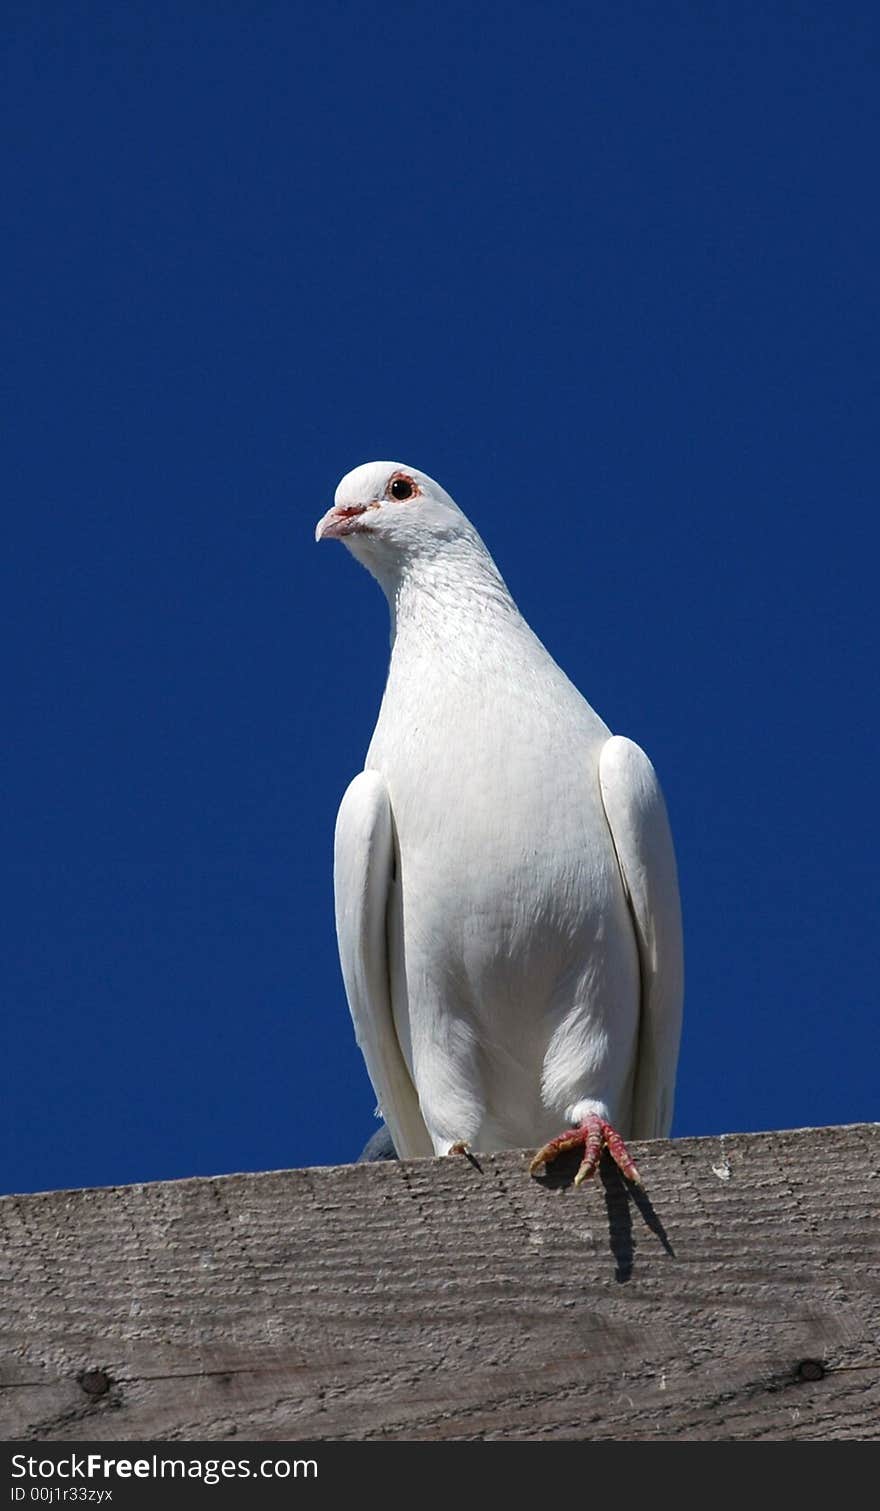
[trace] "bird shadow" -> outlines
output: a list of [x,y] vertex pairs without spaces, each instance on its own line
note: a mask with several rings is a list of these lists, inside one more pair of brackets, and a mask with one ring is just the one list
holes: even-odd
[[[631,1209],[636,1208],[645,1225],[655,1236],[668,1256],[675,1259],[675,1250],[646,1190],[627,1180],[607,1152],[603,1152],[598,1174],[602,1186],[608,1221],[609,1247],[615,1262],[615,1278],[620,1284],[629,1281],[633,1272],[635,1247]],[[548,1189],[572,1188],[581,1157],[581,1150],[559,1155],[538,1179]],[[589,1182],[584,1189],[588,1190],[596,1182]]]

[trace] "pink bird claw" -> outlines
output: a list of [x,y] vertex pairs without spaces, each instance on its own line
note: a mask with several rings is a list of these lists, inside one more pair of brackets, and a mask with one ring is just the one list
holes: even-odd
[[531,1162],[529,1174],[536,1175],[560,1154],[572,1148],[583,1147],[583,1157],[573,1183],[579,1185],[596,1174],[599,1166],[603,1149],[607,1150],[626,1179],[640,1187],[643,1182],[622,1138],[612,1126],[596,1115],[587,1116],[579,1126],[568,1130],[542,1147]]

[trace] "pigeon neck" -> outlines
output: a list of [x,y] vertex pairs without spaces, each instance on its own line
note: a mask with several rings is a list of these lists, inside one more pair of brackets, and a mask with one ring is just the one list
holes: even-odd
[[481,545],[477,549],[472,542],[462,541],[460,550],[450,544],[442,552],[411,559],[394,578],[382,583],[390,608],[392,648],[401,637],[414,633],[423,641],[446,642],[459,636],[465,624],[470,631],[479,630],[481,640],[502,624],[509,630],[511,624],[520,620],[520,615],[493,560]]

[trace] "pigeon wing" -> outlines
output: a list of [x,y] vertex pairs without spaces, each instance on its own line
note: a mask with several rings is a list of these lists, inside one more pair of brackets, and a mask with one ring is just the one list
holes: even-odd
[[682,1016],[683,984],[683,951],[681,916],[675,855],[663,796],[651,762],[634,742],[616,735],[607,741],[600,752],[599,774],[601,794],[634,925],[641,968],[640,1026],[630,1136],[637,1139],[667,1137],[671,1125]]
[[379,1106],[400,1158],[431,1155],[433,1150],[409,1071],[403,1059],[393,1020],[386,924],[394,862],[394,841],[390,799],[383,779],[376,771],[364,771],[353,780],[342,799],[336,824],[334,874],[337,937],[344,983],[356,1035]]

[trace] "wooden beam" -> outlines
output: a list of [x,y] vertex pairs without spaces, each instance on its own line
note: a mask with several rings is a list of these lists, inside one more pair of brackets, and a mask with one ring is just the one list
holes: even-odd
[[580,1191],[569,1184],[577,1160],[543,1182],[529,1178],[524,1153],[435,1160],[299,1170],[5,1198],[0,1204],[5,1283],[0,1318],[0,1434],[16,1440],[168,1439],[818,1439],[880,1439],[880,1124],[669,1141],[632,1146],[650,1195],[627,1192],[613,1167]]

